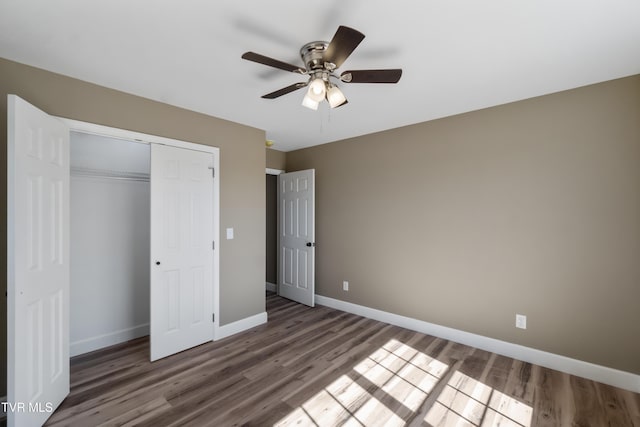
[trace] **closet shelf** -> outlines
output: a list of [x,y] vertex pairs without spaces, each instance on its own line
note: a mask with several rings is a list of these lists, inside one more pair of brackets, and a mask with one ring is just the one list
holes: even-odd
[[78,177],[101,178],[105,179],[126,180],[134,181],[149,182],[150,178],[149,174],[136,172],[120,171],[96,169],[76,167],[71,167],[70,172],[71,176]]

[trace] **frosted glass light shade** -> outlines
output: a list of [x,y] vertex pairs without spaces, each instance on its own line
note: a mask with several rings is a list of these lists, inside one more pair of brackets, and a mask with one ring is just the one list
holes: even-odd
[[303,99],[302,104],[305,107],[313,110],[317,110],[318,108],[319,102],[316,101],[309,96],[309,94],[306,94]]
[[338,107],[346,102],[346,98],[340,89],[336,85],[331,85],[327,92],[327,100],[331,108]]
[[307,95],[316,102],[321,102],[325,97],[326,92],[326,88],[324,80],[317,78],[312,81],[309,85],[309,88],[307,92]]

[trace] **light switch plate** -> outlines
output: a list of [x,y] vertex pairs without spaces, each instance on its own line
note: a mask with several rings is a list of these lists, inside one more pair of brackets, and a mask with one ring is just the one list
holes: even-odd
[[526,322],[527,320],[525,315],[517,314],[516,315],[516,327],[522,329],[526,329],[527,327]]
[[232,228],[227,228],[226,231],[226,236],[227,240],[231,240],[234,239],[234,229]]

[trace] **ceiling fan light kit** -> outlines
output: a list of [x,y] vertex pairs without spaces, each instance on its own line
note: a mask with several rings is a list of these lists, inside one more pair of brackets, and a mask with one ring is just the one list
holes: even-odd
[[309,77],[308,82],[299,82],[262,96],[266,99],[274,99],[304,87],[308,88],[301,105],[316,111],[320,103],[326,99],[331,109],[347,104],[348,102],[344,94],[340,89],[331,79],[346,83],[398,83],[402,74],[402,69],[366,70],[356,70],[346,71],[338,76],[335,72],[349,56],[365,37],[361,32],[345,26],[340,26],[330,42],[318,41],[307,43],[300,50],[300,55],[305,65],[305,68],[290,64],[252,52],[247,52],[241,56],[247,60]]

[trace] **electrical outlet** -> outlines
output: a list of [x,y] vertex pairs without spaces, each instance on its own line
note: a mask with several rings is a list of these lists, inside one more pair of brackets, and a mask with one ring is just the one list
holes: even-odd
[[527,328],[526,324],[527,318],[526,320],[526,315],[516,314],[516,322],[515,326],[518,328],[525,329]]
[[349,291],[349,282],[347,281],[343,281],[343,291]]

